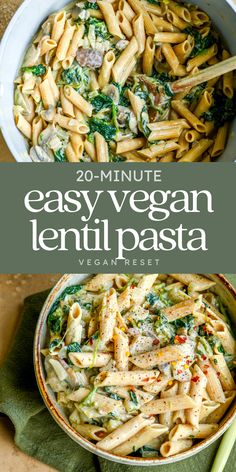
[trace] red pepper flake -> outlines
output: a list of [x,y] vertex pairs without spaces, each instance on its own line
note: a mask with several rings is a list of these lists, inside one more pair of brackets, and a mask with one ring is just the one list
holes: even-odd
[[133,282],[130,286],[131,289],[134,289],[135,288],[135,284]]
[[174,343],[177,344],[181,344],[185,343],[187,339],[186,337],[182,337],[178,335],[176,335],[174,339]]
[[208,371],[206,370],[205,370],[202,372],[206,375],[208,375]]
[[148,378],[144,379],[145,383],[146,382],[150,380],[149,376]]
[[184,372],[181,370],[177,370],[177,374],[182,374]]
[[201,356],[201,358],[205,361],[207,359],[207,355],[206,357],[203,353]]
[[199,376],[195,376],[194,378],[193,376],[191,380],[194,382],[199,382],[200,378]]
[[155,338],[152,343],[152,345],[157,345],[161,342],[159,340]]
[[188,360],[185,362],[189,365],[191,365],[192,360],[191,362],[191,360]]
[[204,332],[208,331],[207,330],[206,326],[204,326],[203,329]]
[[220,377],[220,372],[217,372],[217,376]]

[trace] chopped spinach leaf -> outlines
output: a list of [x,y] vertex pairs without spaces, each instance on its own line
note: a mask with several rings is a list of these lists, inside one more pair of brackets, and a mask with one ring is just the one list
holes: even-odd
[[133,390],[129,390],[129,396],[131,401],[137,406],[138,404],[138,400],[136,395],[134,391]]
[[160,5],[160,2],[157,0],[146,0],[148,3],[156,5]]
[[61,341],[61,339],[59,338],[57,338],[52,341],[51,342],[49,345],[49,349],[50,351],[54,350],[54,348],[58,347],[60,345]]
[[122,397],[121,397],[117,394],[113,392],[112,392],[110,387],[104,387],[104,391],[108,394],[109,397],[115,400],[122,400]]
[[60,306],[58,308],[51,312],[49,314],[47,318],[47,324],[51,332],[55,334],[60,334],[62,329],[63,321],[63,311]]
[[111,153],[110,158],[111,161],[116,163],[117,162],[122,162],[126,161],[126,158],[124,156],[118,155],[112,155]]
[[197,101],[205,87],[206,87],[206,83],[203,83],[193,88],[184,98],[188,103],[192,103],[193,101]]
[[186,315],[185,317],[177,319],[177,320],[171,322],[172,325],[174,326],[176,330],[180,328],[190,329],[191,328],[194,326],[194,317],[190,314],[191,315]]
[[56,163],[57,162],[66,162],[66,158],[64,149],[62,148],[61,148],[56,151],[55,151],[54,155]]
[[81,348],[80,344],[77,342],[75,342],[70,344],[67,346],[67,350],[68,354],[70,352],[80,352],[82,351]]
[[230,121],[235,117],[236,113],[236,100],[235,96],[231,99],[225,96],[220,90],[216,90],[213,95],[214,100],[214,104],[207,112],[203,113],[202,118],[207,121],[214,121],[217,127],[221,127],[225,122]]
[[83,9],[86,9],[84,10],[89,9],[98,10],[99,8],[97,3],[96,2],[92,2],[86,1],[84,5],[83,4]]
[[109,40],[110,36],[111,36],[104,21],[93,17],[89,17],[87,21],[86,19],[85,26],[85,34],[87,34],[89,29],[89,26],[93,26],[94,28],[96,38],[97,37],[99,37],[103,39],[104,40]]
[[64,70],[61,75],[61,80],[58,85],[64,85],[62,84],[70,85],[77,89],[78,90],[84,90],[87,86],[89,82],[89,74],[87,69],[77,64],[78,65],[73,65],[69,68]]
[[43,76],[46,72],[46,68],[43,64],[39,64],[39,65],[28,67],[23,67],[22,70],[24,72],[31,72],[33,75],[38,76]]
[[211,32],[206,36],[204,38],[195,27],[188,27],[183,30],[186,34],[193,36],[194,40],[194,47],[189,57],[191,58],[196,56],[202,53],[207,49],[211,47],[214,43],[215,44],[216,40]]
[[110,141],[110,140],[114,139],[114,138],[116,134],[116,128],[112,125],[101,120],[97,118],[91,118],[89,122],[90,128],[90,133],[98,132],[103,136],[106,141]]
[[102,93],[99,94],[93,98],[92,97],[91,103],[96,113],[105,108],[111,108],[111,107],[113,103],[112,99],[108,96]]

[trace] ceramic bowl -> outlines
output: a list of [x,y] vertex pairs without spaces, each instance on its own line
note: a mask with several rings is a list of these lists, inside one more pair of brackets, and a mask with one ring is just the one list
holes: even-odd
[[[66,287],[76,284],[82,283],[89,275],[68,274],[62,277],[50,293],[41,311],[36,328],[34,344],[34,363],[37,382],[43,399],[49,411],[54,419],[67,435],[71,438],[78,444],[89,451],[99,456],[109,460],[123,464],[145,466],[154,466],[173,463],[187,458],[201,451],[220,437],[230,425],[236,416],[236,400],[231,406],[222,420],[218,431],[206,439],[195,445],[189,450],[168,458],[159,457],[151,459],[152,458],[121,457],[109,452],[103,451],[97,447],[74,430],[70,424],[62,408],[57,404],[55,395],[51,389],[46,383],[45,370],[43,364],[43,357],[41,354],[41,349],[45,348],[47,336],[47,327],[46,320],[51,307],[54,302]],[[236,291],[223,275],[219,274],[205,274],[210,278],[217,283],[215,290],[221,297],[228,309],[233,323],[236,327]]]
[[[45,19],[53,12],[59,10],[67,4],[69,0],[25,0],[12,19],[3,37],[0,48],[0,127],[6,142],[16,160],[20,162],[31,162],[26,141],[16,127],[14,122],[13,111],[14,81],[17,76],[26,50],[32,39]],[[236,17],[236,4],[234,0],[195,0],[188,3],[195,3],[209,14],[216,27],[222,34],[232,54],[236,55],[236,31],[235,27]],[[224,152],[217,161],[232,162],[235,158],[236,134],[236,119],[231,127],[230,137]]]

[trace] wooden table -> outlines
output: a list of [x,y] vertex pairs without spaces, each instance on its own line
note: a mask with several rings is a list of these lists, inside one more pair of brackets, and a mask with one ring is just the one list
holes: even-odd
[[[2,364],[9,350],[19,322],[24,298],[29,295],[46,289],[52,286],[56,283],[60,276],[59,274],[55,275],[48,275],[36,274],[38,275],[24,274],[5,275],[0,274],[0,365]],[[3,472],[53,472],[53,469],[23,454],[14,444],[14,430],[12,424],[6,417],[0,416],[0,470]]]

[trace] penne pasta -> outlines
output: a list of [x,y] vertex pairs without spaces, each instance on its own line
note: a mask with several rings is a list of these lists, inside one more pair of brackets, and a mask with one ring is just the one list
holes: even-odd
[[[47,378],[46,382],[56,394],[57,402],[63,409],[73,430],[77,432],[101,449],[122,457],[146,455],[147,450],[154,458],[157,454],[167,457],[188,449],[202,440],[217,434],[220,422],[235,398],[236,390],[232,369],[231,340],[223,349],[217,333],[230,333],[229,321],[225,322],[223,301],[218,294],[218,285],[207,276],[199,274],[96,274],[81,284],[66,288],[52,305],[47,321],[48,334],[46,344],[42,351]],[[73,159],[78,159],[80,143],[85,144],[80,134],[71,132],[67,149],[70,144]],[[180,125],[177,117],[175,126]],[[183,126],[187,123],[181,120]]]

